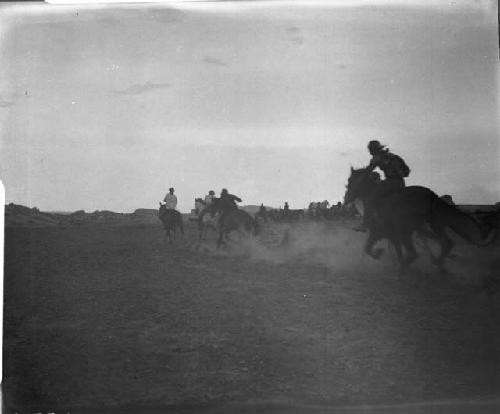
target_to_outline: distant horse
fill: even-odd
[[[220,199],[214,197],[212,205],[207,206],[208,212],[213,215],[219,213],[220,215],[218,227],[219,227],[219,235],[217,243],[217,247],[219,247],[223,244],[225,244],[224,238],[228,238],[229,233],[232,231],[236,231],[241,235],[239,236],[248,237],[257,234],[259,229],[257,220],[254,219],[250,214],[243,210],[238,209],[227,212],[224,216],[221,207]]]
[[[321,217],[321,202],[310,202],[310,203],[308,207],[308,214],[309,218],[313,219],[317,219]]]
[[[265,207],[260,207],[259,209],[254,215],[255,220],[258,220],[256,219],[260,218],[265,222],[269,221],[268,220],[268,212]]]
[[[170,244],[172,244],[172,234],[174,240],[176,236],[176,230],[177,226],[180,230],[183,237],[184,235],[183,220],[180,212],[176,210],[167,209],[166,206],[160,203],[159,214],[159,218],[163,224],[165,231],[164,241],[168,239]]]
[[[369,234],[364,251],[377,260],[383,254],[383,249],[372,250],[375,243],[379,240],[385,238],[391,241],[395,248],[400,265],[400,276],[418,256],[411,236],[415,232],[422,234],[427,225],[430,229],[434,238],[440,246],[440,254],[436,257],[432,256],[433,262],[444,271],[444,261],[449,255],[454,245],[452,241],[446,233],[446,228],[450,228],[467,241],[480,246],[491,243],[496,236],[497,229],[487,228],[474,218],[442,200],[433,192],[427,188],[419,186],[410,186],[388,195],[382,199],[377,201],[374,207],[377,219],[369,224]],[[345,195],[345,203],[349,203],[360,198],[364,203],[370,197],[376,186],[376,180],[374,175],[365,169],[356,169],[351,168],[351,174],[349,178]]]

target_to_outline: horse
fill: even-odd
[[[203,210],[204,209],[206,204],[205,201],[204,202],[202,198],[195,198],[195,210],[196,214],[200,214]]]
[[[376,259],[380,259],[384,249],[377,249],[373,251],[374,244],[381,239],[387,239],[394,245],[400,266],[399,274],[403,275],[409,266],[418,256],[411,236],[415,233],[430,235],[440,245],[440,253],[436,258],[431,254],[432,262],[436,265],[445,273],[444,260],[448,258],[453,247],[454,243],[446,233],[447,228],[451,229],[466,241],[479,246],[483,246],[492,243],[497,235],[497,229],[484,225],[470,215],[461,211],[455,206],[444,201],[435,193],[426,187],[418,186],[410,186],[389,194],[380,200],[375,200],[374,209],[376,219],[369,223],[369,234],[365,247],[365,253]],[[352,202],[358,198],[364,203],[369,199],[377,184],[375,175],[365,169],[355,169],[351,168],[351,172],[346,189],[344,205]]]
[[[211,228],[215,231],[217,231],[218,225],[218,221],[219,215],[214,213],[212,209],[205,205],[205,206],[201,211],[198,216],[197,222],[198,222],[199,237],[199,241],[206,239],[206,235],[209,228]]]
[[[269,212],[267,211],[265,207],[260,207],[259,209],[254,215],[255,220],[258,220],[256,219],[260,218],[265,222],[269,221],[268,220],[268,216]]]
[[[170,244],[172,244],[172,232],[173,234],[173,240],[176,236],[176,230],[177,226],[180,230],[183,237],[184,233],[183,221],[182,216],[180,212],[176,210],[167,209],[166,206],[160,203],[159,214],[159,218],[163,225],[165,230],[164,243],[168,239]]]
[[[219,226],[219,234],[217,242],[217,247],[219,247],[223,244],[226,244],[223,238],[228,238],[229,233],[232,231],[237,231],[241,236],[246,237],[257,235],[259,230],[258,223],[250,214],[243,210],[239,209],[231,210],[223,213],[221,203],[219,198],[214,198],[212,204],[206,207],[206,211],[212,215],[220,213],[218,228]]]

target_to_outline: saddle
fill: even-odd
[[[174,209],[168,209],[163,206],[159,208],[159,217],[160,219],[165,218],[172,218],[175,214],[177,211]]]

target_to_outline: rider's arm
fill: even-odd
[[[379,166],[379,157],[375,156],[373,156],[369,164],[366,168],[366,170],[370,172],[372,171]]]

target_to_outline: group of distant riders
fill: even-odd
[[[225,219],[230,212],[238,209],[237,202],[242,202],[241,198],[228,192],[228,190],[224,188],[221,192],[219,198],[216,198],[214,190],[210,190],[203,200],[197,199],[203,207],[198,210],[199,217],[206,213],[214,203],[217,202],[217,211],[216,217],[218,225],[222,225]],[[163,201],[167,215],[169,211],[175,211],[177,204],[177,197],[174,193],[174,188],[170,188]],[[212,214],[213,217],[215,214]]]
[[[366,168],[358,169],[351,168],[344,198],[344,206],[339,203],[334,206],[340,209],[354,205],[363,216],[363,221],[359,231],[369,231],[364,250],[368,254],[375,259],[379,259],[383,252],[383,248],[374,248],[379,240],[388,239],[394,248],[400,265],[399,275],[401,276],[418,255],[412,239],[413,234],[417,234],[421,240],[433,239],[440,247],[438,256],[430,252],[432,263],[438,266],[442,272],[446,273],[445,260],[450,257],[454,242],[446,233],[446,229],[450,228],[465,240],[478,246],[485,246],[497,241],[498,229],[500,225],[500,210],[481,220],[457,209],[449,195],[440,197],[431,190],[422,186],[414,186],[406,187],[405,180],[410,174],[410,169],[401,157],[393,153],[376,139],[367,143],[371,159]],[[202,206],[198,218],[200,233],[200,240],[204,239],[202,230],[207,227],[203,221],[206,216],[219,216],[214,227],[219,233],[217,247],[223,243],[223,235],[227,237],[230,231],[244,228],[247,233],[253,230],[253,234],[258,234],[258,216],[265,219],[275,213],[280,217],[288,219],[305,214],[303,210],[291,210],[287,202],[284,209],[270,211],[268,215],[263,204],[253,218],[235,204],[242,201],[240,197],[230,194],[224,188],[220,194],[220,198],[216,198],[213,190],[203,200],[199,199]],[[169,227],[165,215],[170,211],[170,218],[176,215],[182,232],[182,217],[176,209],[177,199],[171,187],[160,209],[160,217],[164,224],[167,236]],[[289,241],[287,229],[281,245],[286,245]],[[374,170],[378,168],[384,173],[384,179]],[[315,207],[321,209],[323,202],[315,203]]]
[[[375,174],[378,178],[376,188],[372,193],[369,199],[364,201],[363,210],[363,222],[361,226],[358,230],[362,231],[366,231],[372,221],[376,219],[375,207],[378,201],[389,194],[402,189],[405,187],[405,178],[409,176],[410,170],[404,160],[399,156],[393,153],[377,140],[373,140],[368,143],[368,151],[372,157],[369,164],[366,168],[367,172]],[[218,225],[222,225],[227,214],[234,210],[238,210],[237,202],[242,202],[241,198],[235,195],[231,194],[225,188],[221,191],[220,196],[217,200],[218,220]],[[273,210],[267,212],[263,204],[261,205],[257,215],[263,218],[268,217],[272,218],[274,213],[283,218],[295,216],[293,213],[299,217],[298,211],[304,214],[303,210],[290,210],[288,202],[286,202],[283,210],[277,212]],[[167,210],[175,210],[177,206],[177,197],[174,193],[174,188],[170,188],[163,201],[164,208]],[[203,213],[216,199],[214,190],[210,190],[203,200],[198,199],[204,208],[200,209],[199,214]],[[324,202],[312,203],[309,207],[309,214],[325,211],[328,209],[322,209]],[[381,179],[379,174],[373,171],[378,168],[385,174],[385,180]],[[340,202],[332,207],[332,211],[343,208]]]

